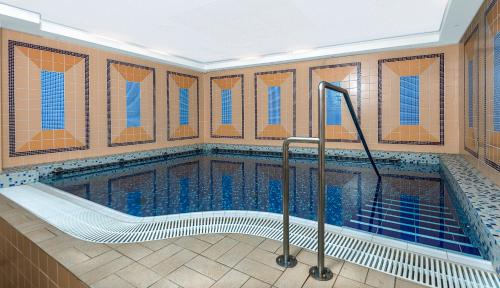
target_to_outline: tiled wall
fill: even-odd
[[[459,127],[461,113],[459,85],[459,45],[432,48],[405,50],[298,62],[285,64],[212,72],[204,75],[205,101],[212,104],[204,106],[204,142],[209,143],[264,145],[281,145],[284,138],[291,136],[317,136],[318,85],[321,80],[339,85],[349,91],[351,99],[370,147],[375,150],[450,153],[459,153],[461,137]],[[329,148],[362,149],[357,133],[341,94],[329,91],[327,95],[327,120],[326,135]],[[224,125],[222,116],[230,108],[232,112],[232,122]],[[226,88],[232,90],[232,102],[223,106]]]
[[[461,153],[465,155],[468,160],[500,185],[500,17],[500,4],[498,0],[486,0],[480,9],[464,35],[460,45],[461,77],[463,83],[460,90],[463,101],[462,118],[462,125],[463,136]]]
[[[459,45],[386,52],[205,73],[200,73],[105,51],[2,29],[2,168],[108,155],[200,143],[213,143],[280,146],[287,136],[313,136],[317,134],[317,86],[320,81],[328,81],[348,89],[369,145],[372,150],[453,153],[459,153],[461,134],[459,127],[461,114],[459,75]],[[327,92],[327,136],[330,148],[361,149],[358,137],[343,100],[337,92]]]
[[[39,287],[62,288],[83,288],[88,286],[81,282],[76,276],[50,256],[38,246],[15,228],[9,224],[6,220],[0,218],[0,287]]]
[[[200,143],[200,126],[202,98],[198,94],[202,87],[198,80],[201,73],[96,49],[2,29],[2,107],[1,168],[100,156]]]

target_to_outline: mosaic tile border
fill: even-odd
[[[106,70],[107,76],[107,116],[108,138],[108,147],[123,146],[141,144],[152,143],[156,142],[156,80],[155,69],[150,67],[140,65],[111,59],[107,59],[107,66]],[[153,135],[153,139],[151,140],[135,141],[119,143],[113,143],[111,137],[111,122],[112,118],[111,111],[111,64],[117,64],[137,68],[144,69],[152,71],[153,75]]]
[[[176,72],[171,71],[167,71],[166,73],[167,107],[167,140],[170,141],[180,140],[193,139],[199,138],[200,126],[200,106],[199,83],[199,77],[197,76]],[[171,114],[170,107],[170,75],[177,75],[196,79],[197,91],[197,120],[196,118],[197,124],[197,135],[193,136],[183,137],[170,137],[170,112]]]
[[[494,183],[484,176],[461,156],[457,155],[443,155],[440,157],[443,173],[454,190],[461,206],[467,216],[472,228],[476,232],[479,237],[481,252],[491,260],[497,272],[500,273],[500,217],[497,215],[500,210],[500,188]]]
[[[479,136],[479,96],[480,96],[479,89],[479,37],[475,48],[477,55],[473,58],[477,58],[477,67],[476,76],[478,80],[477,87],[476,86],[477,92],[477,110],[476,108],[477,115],[474,115],[474,128],[475,133]],[[466,118],[467,112],[466,105],[464,105],[463,117],[464,121],[464,150],[466,151],[476,158],[478,158],[479,145],[477,145],[477,151],[473,151],[473,150],[467,147],[466,140],[466,129],[467,131]],[[477,24],[473,30],[467,38],[464,43],[464,48],[475,34],[479,32],[479,25]],[[464,70],[465,71],[466,56],[464,52]],[[466,94],[465,88],[465,83],[464,85],[464,98]],[[463,81],[465,82],[465,72]],[[476,140],[479,141],[479,139],[477,136]]]
[[[32,155],[51,153],[80,150],[85,150],[89,149],[89,87],[89,55],[70,51],[53,48],[34,44],[12,40],[8,40],[8,75],[9,123],[9,156],[14,157]],[[77,57],[84,59],[85,73],[84,85],[85,89],[85,146],[73,147],[39,150],[22,152],[17,152],[15,145],[16,141],[15,138],[16,134],[15,123],[15,92],[14,81],[15,59],[14,50],[16,46],[26,47],[29,48]]]
[[[293,96],[292,103],[293,117],[292,121],[293,131],[292,136],[296,136],[296,69],[287,69],[283,70],[276,70],[272,71],[258,72],[254,73],[254,111],[255,139],[260,140],[284,140],[284,137],[262,137],[258,136],[258,120],[257,116],[258,110],[258,97],[257,93],[258,89],[258,84],[257,77],[260,75],[273,74],[292,73],[293,80],[292,87],[292,98]]]
[[[244,74],[234,74],[230,75],[210,77],[210,138],[223,138],[240,139],[244,139],[245,124],[244,109]],[[242,116],[241,125],[241,136],[227,136],[215,135],[213,132],[213,89],[212,91],[213,80],[222,79],[226,78],[240,78],[241,84],[241,106],[242,104],[241,111],[241,118]]]
[[[312,103],[312,95],[313,91],[312,82],[312,74],[314,70],[344,67],[354,66],[357,70],[357,98],[356,96],[357,102],[357,110],[356,115],[361,126],[361,62],[352,62],[350,63],[344,63],[338,64],[309,67],[309,137],[312,137],[313,132],[312,123],[313,122],[312,115],[313,115],[312,108],[313,104]],[[327,142],[343,142],[360,143],[359,134],[355,140],[343,139],[326,139]]]
[[[378,142],[386,144],[401,144],[424,145],[444,145],[444,53],[437,53],[435,54],[431,54],[410,56],[394,58],[390,58],[382,59],[378,60]],[[405,61],[419,59],[425,59],[428,58],[439,58],[440,68],[440,137],[440,142],[426,141],[405,141],[383,140],[382,133],[382,63],[390,62]]]
[[[486,64],[487,58],[486,60],[487,34],[487,30],[486,28],[488,24],[487,19],[488,15],[491,10],[496,4],[498,0],[493,0],[489,4],[485,10],[484,17],[484,54],[483,52],[484,62],[483,64],[484,68],[484,76],[487,72],[486,68]],[[485,152],[487,148],[487,124],[486,126],[487,121],[487,117],[486,113],[487,109],[486,105],[486,92],[483,95],[484,100],[483,103],[483,128],[485,132],[483,135],[483,148]],[[484,152],[483,157],[484,161],[486,164],[500,172],[500,163],[496,163],[491,160],[487,158],[487,154]],[[486,77],[482,77],[484,78],[484,91],[486,91],[487,86],[487,81]]]

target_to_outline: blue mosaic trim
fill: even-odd
[[[28,170],[16,171],[11,171],[0,174],[0,188],[4,188],[9,187],[21,185],[37,182],[39,178],[39,172],[35,169],[26,169]]]
[[[481,251],[493,264],[497,272],[500,273],[500,217],[497,215],[500,210],[500,187],[481,174],[478,170],[468,163],[462,156],[456,155],[443,155],[440,157],[443,173],[455,192],[461,206],[467,216],[471,227],[479,237]]]

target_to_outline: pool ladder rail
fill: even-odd
[[[367,154],[373,168],[380,180],[380,175],[369,149],[362,131],[347,90],[324,81],[321,81],[318,86],[319,133],[318,138],[310,137],[289,137],[283,141],[283,164],[282,162],[283,171],[283,254],[277,257],[276,261],[278,265],[289,268],[294,267],[297,263],[296,257],[290,255],[289,244],[289,146],[293,143],[314,143],[318,145],[318,210],[317,214],[318,232],[318,245],[317,266],[311,267],[309,274],[314,278],[318,280],[325,281],[332,279],[333,274],[329,268],[324,266],[325,242],[325,218],[324,214],[325,206],[325,135],[326,113],[326,89],[333,90],[342,94],[356,128],[359,137]]]

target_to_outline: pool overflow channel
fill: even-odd
[[[355,126],[359,137],[367,154],[373,168],[378,177],[378,182],[377,187],[379,187],[381,178],[367,144],[360,126],[347,90],[324,81],[318,84],[318,95],[319,125],[318,138],[312,137],[288,137],[283,143],[283,161],[283,204],[283,254],[276,258],[277,264],[283,267],[290,268],[296,266],[297,262],[296,258],[290,254],[289,243],[289,146],[293,143],[314,143],[318,145],[318,204],[317,221],[318,225],[317,266],[312,267],[309,271],[310,276],[317,280],[324,281],[332,279],[333,275],[332,271],[324,265],[325,245],[325,217],[324,213],[325,207],[325,135],[326,109],[326,89],[332,90],[342,94]]]

